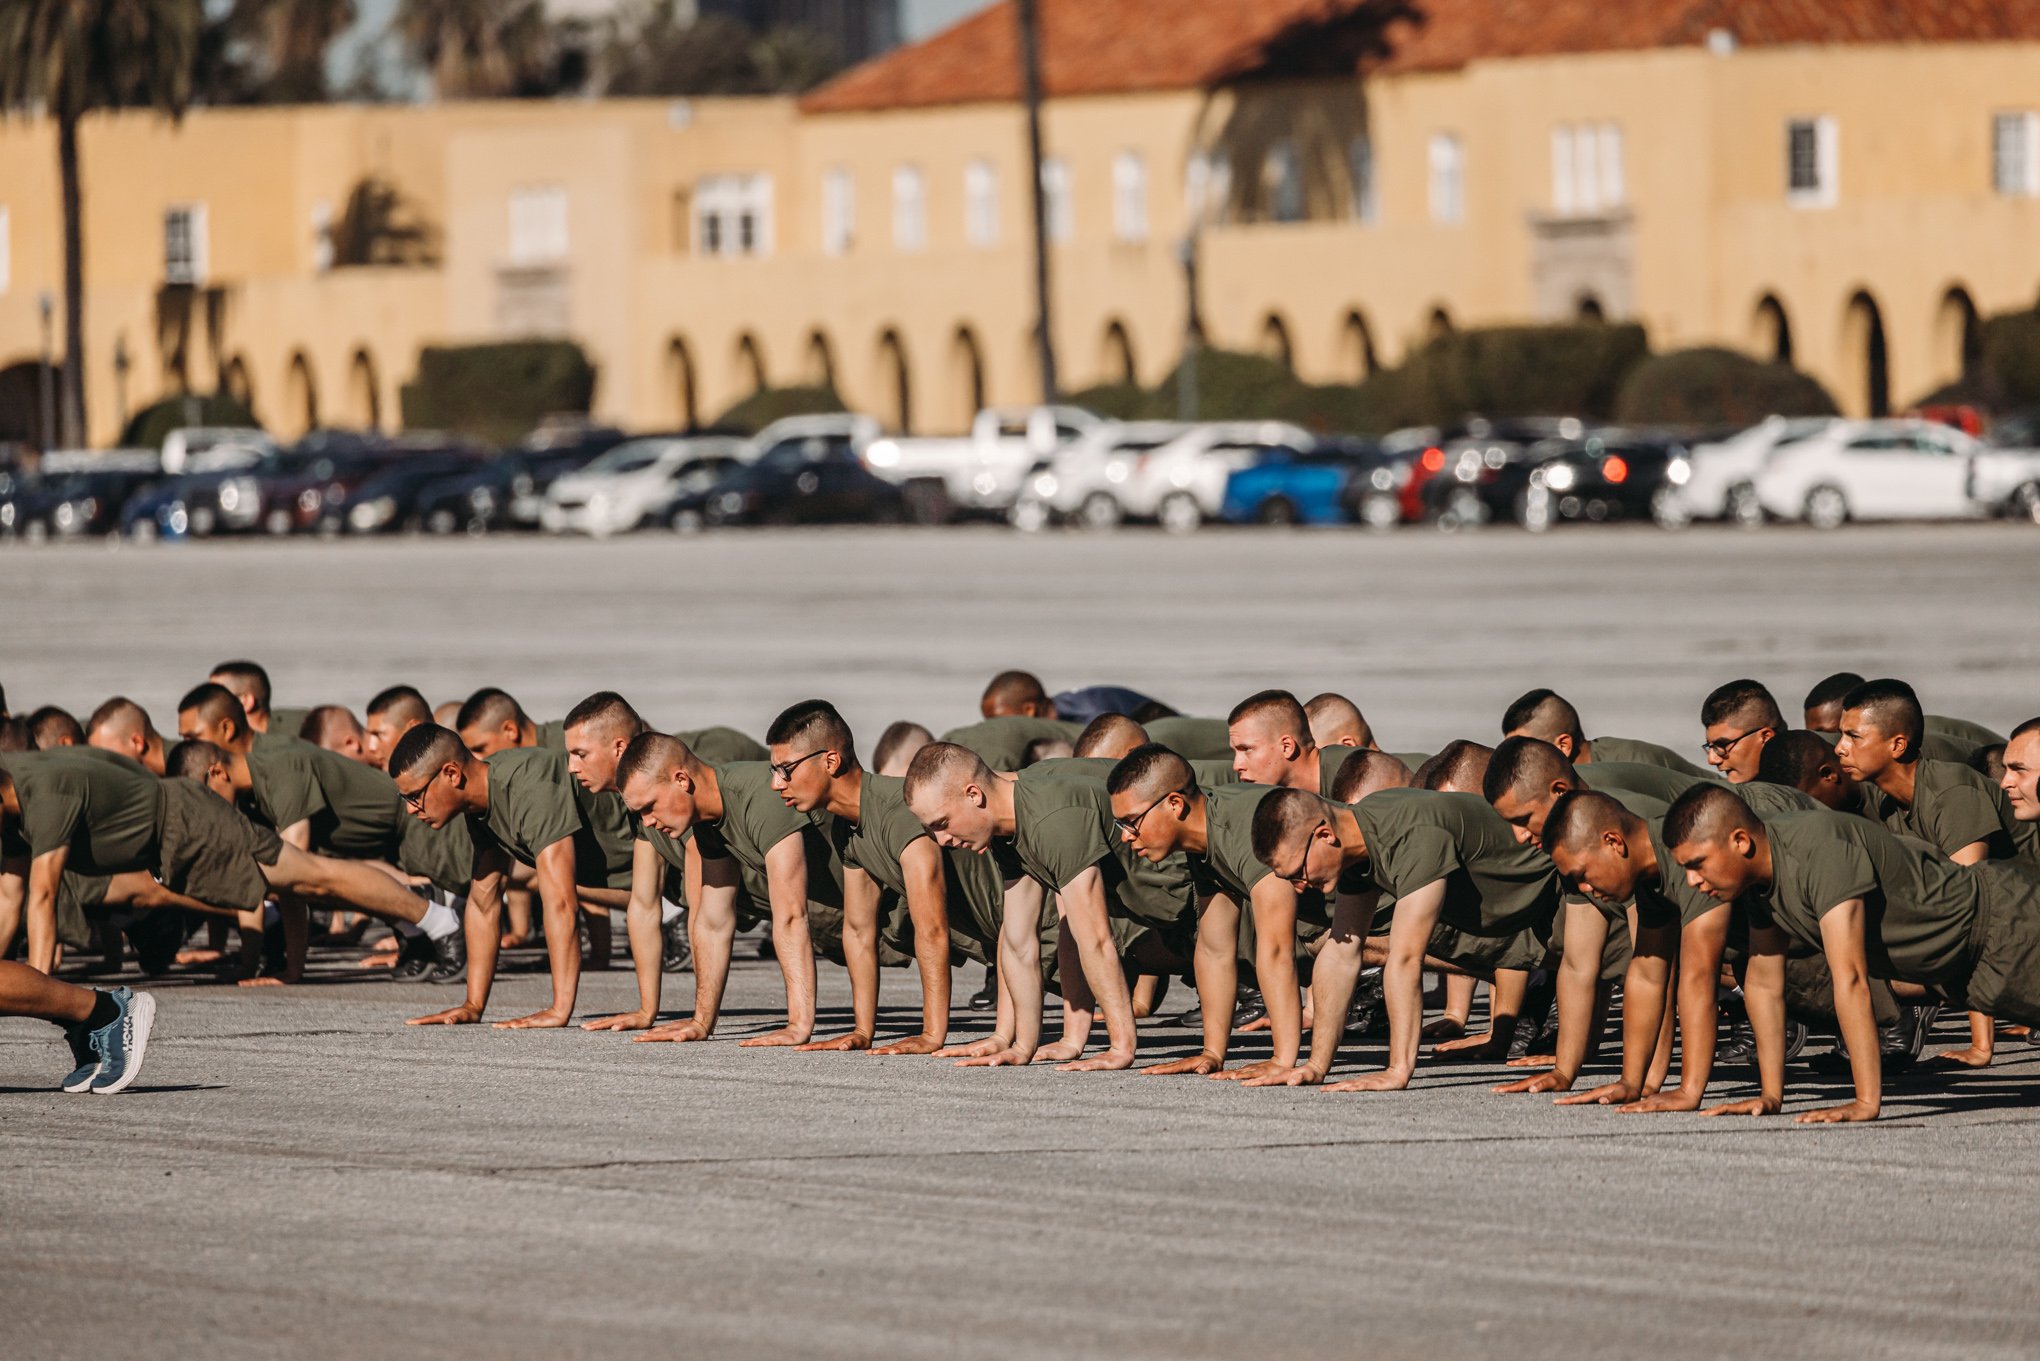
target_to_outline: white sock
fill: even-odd
[[[661,926],[669,924],[684,913],[685,909],[681,906],[669,900],[661,900]]]
[[[426,935],[435,940],[442,939],[459,931],[462,925],[460,916],[444,904],[434,902],[429,904],[419,925]]]
[[[424,933],[418,925],[402,920],[396,920],[391,923],[398,935],[408,939],[419,937]]]

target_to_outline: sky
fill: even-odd
[[[397,6],[397,0],[356,0],[358,18],[355,27],[335,43],[328,60],[329,73],[335,84],[344,84],[355,69],[361,47],[373,41],[386,30]],[[908,41],[917,40],[941,29],[990,4],[993,0],[901,0],[902,30]]]

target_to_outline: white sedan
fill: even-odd
[[[661,436],[631,439],[608,450],[577,472],[558,478],[549,489],[539,518],[542,527],[552,533],[578,532],[601,538],[639,528],[648,513],[670,500],[673,478],[689,465],[709,456],[734,456],[745,446],[741,438],[716,436],[686,438]]]
[[[1812,437],[1774,449],[1753,482],[1760,507],[1774,518],[1802,521],[1819,529],[1832,529],[1852,520],[1935,520],[1984,518],[2004,513],[2019,481],[2019,468],[2035,456],[1993,449],[1951,427],[1920,420],[1838,422]]]
[[[1809,439],[1837,423],[1834,417],[1788,418],[1773,416],[1727,439],[1694,447],[1689,456],[1689,477],[1678,490],[1679,501],[1688,517],[1697,520],[1728,520],[1751,527],[1763,524],[1764,515],[1754,491],[1754,480],[1774,450]]]

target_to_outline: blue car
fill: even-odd
[[[1270,448],[1256,464],[1230,474],[1221,508],[1221,518],[1230,523],[1340,525],[1353,523],[1356,518],[1376,527],[1392,527],[1401,517],[1396,493],[1408,473],[1403,461],[1367,440],[1335,438],[1322,440],[1302,451],[1281,447]]]

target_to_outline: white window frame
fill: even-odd
[[[1992,120],[1991,153],[1993,190],[2001,197],[2028,199],[2040,197],[2040,113],[2028,109],[1994,112]],[[2005,144],[2010,132],[2018,144],[2008,153]]]
[[[11,283],[11,226],[10,207],[5,204],[0,204],[0,295],[4,295],[9,291]]]
[[[997,170],[989,159],[977,158],[967,163],[964,170],[965,236],[967,243],[973,247],[983,249],[998,246],[1000,231]]]
[[[1573,216],[1578,210],[1577,180],[1574,155],[1576,140],[1574,128],[1569,124],[1559,124],[1553,128],[1551,142],[1552,174],[1551,200],[1553,214],[1562,217]]]
[[[1432,223],[1455,227],[1464,223],[1466,207],[1465,190],[1465,154],[1463,141],[1455,132],[1441,131],[1432,133],[1428,140],[1429,192],[1429,207]]]
[[[1263,168],[1263,185],[1266,198],[1266,218],[1279,223],[1292,223],[1304,221],[1307,215],[1307,206],[1302,177],[1301,160],[1294,140],[1280,138],[1270,146]]]
[[[209,231],[207,205],[202,202],[169,205],[164,211],[164,279],[167,284],[196,286],[205,284],[209,277]],[[184,219],[185,257],[182,262],[172,257],[170,246],[171,223],[180,216]]]
[[[566,187],[558,184],[523,185],[512,189],[508,199],[508,260],[514,267],[542,267],[562,263],[569,255],[569,199]]]
[[[896,166],[892,176],[892,221],[894,248],[905,253],[919,253],[927,248],[927,210],[926,177],[918,165],[909,163]]]
[[[1613,122],[1603,122],[1595,131],[1599,147],[1600,202],[1605,212],[1627,207],[1626,143],[1621,124]]]
[[[1839,179],[1838,126],[1831,115],[1790,118],[1786,123],[1785,181],[1788,204],[1800,208],[1823,208],[1833,206],[1838,200]],[[1813,167],[1815,183],[1809,186],[1794,186],[1794,145],[1802,129],[1810,130],[1813,141]]]
[[[1149,239],[1150,229],[1148,206],[1148,176],[1145,158],[1139,151],[1121,150],[1115,157],[1112,166],[1114,236],[1119,242],[1133,244],[1144,243]]]
[[[834,166],[824,172],[821,188],[822,232],[822,246],[825,254],[833,257],[845,255],[853,248],[855,239],[855,181],[846,167]]]
[[[708,175],[696,183],[690,204],[693,220],[693,247],[697,254],[713,258],[765,257],[772,253],[774,234],[774,197],[771,176],[758,173]],[[751,241],[744,240],[747,223]]]
[[[1058,156],[1043,158],[1041,165],[1041,183],[1046,235],[1051,242],[1062,243],[1070,241],[1074,235],[1074,209],[1069,165],[1065,158]]]
[[[1370,135],[1362,134],[1351,141],[1348,148],[1349,171],[1353,195],[1352,208],[1354,218],[1360,223],[1371,224],[1379,220],[1379,210],[1373,142]]]

